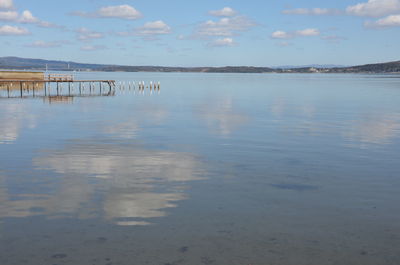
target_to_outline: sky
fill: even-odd
[[[177,0],[57,0],[0,0],[0,56],[11,56],[92,63],[130,65],[191,66],[274,66],[320,64],[352,65],[400,60],[400,0],[336,0],[332,1],[298,0],[271,1],[265,0],[203,0],[199,1]]]

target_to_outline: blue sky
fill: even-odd
[[[13,56],[95,63],[133,65],[194,66],[214,66],[237,65],[271,66],[288,65],[323,64],[353,65],[358,64],[400,60],[400,0],[344,0],[326,1],[304,0],[271,1],[251,0],[204,0],[200,1],[174,0],[141,0],[58,0],[0,0],[0,56]]]

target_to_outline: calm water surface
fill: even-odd
[[[120,81],[161,81],[161,91],[116,90],[115,97],[78,97],[64,101],[50,101],[40,98],[0,99],[0,265],[28,264],[115,265],[145,264],[176,265],[184,264],[303,265],[340,264],[381,265],[400,265],[400,76],[382,75],[307,75],[114,73],[79,73],[76,78],[113,79]]]

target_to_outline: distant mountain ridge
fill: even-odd
[[[118,71],[125,72],[195,72],[218,73],[400,73],[400,61],[346,67],[323,65],[313,65],[301,67],[290,66],[286,67],[264,67],[242,66],[208,67],[176,67],[154,66],[132,66],[118,65],[96,64],[80,63],[69,61],[46,60],[42,59],[34,59],[14,57],[0,57],[0,69],[27,70],[45,70],[68,71],[103,71],[114,72]]]

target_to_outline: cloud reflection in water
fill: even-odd
[[[354,121],[347,132],[344,133],[344,137],[350,140],[354,141],[358,141],[363,144],[387,144],[400,135],[400,114],[384,114],[382,115],[371,115],[365,116],[361,119]]]
[[[45,215],[50,218],[62,217],[87,218],[103,218],[120,225],[143,225],[150,224],[149,218],[161,217],[166,215],[165,208],[176,207],[176,201],[184,200],[187,196],[181,185],[187,182],[201,179],[202,171],[202,164],[194,155],[161,150],[150,150],[138,145],[126,144],[122,142],[110,143],[88,143],[77,141],[61,150],[51,150],[43,151],[41,155],[33,160],[34,166],[42,172],[50,171],[51,179],[47,194],[24,194],[10,195],[5,182],[5,178],[0,178],[3,182],[0,186],[0,217],[25,217],[35,215]]]
[[[21,104],[12,102],[3,102],[0,105],[0,114],[0,144],[7,144],[15,142],[18,138],[21,130],[24,128],[36,128],[37,117],[28,110],[26,105]]]
[[[225,137],[230,135],[236,130],[240,127],[245,125],[248,121],[249,117],[239,112],[235,106],[232,98],[226,98],[219,101],[214,102],[214,104],[207,103],[199,108],[197,113],[201,119],[206,123],[211,132]]]
[[[347,112],[329,113],[329,115],[336,115],[336,119],[327,120],[323,117],[328,114],[310,103],[301,105],[290,104],[281,99],[274,101],[270,107],[269,111],[276,120],[278,127],[286,132],[294,133],[303,135],[324,136],[328,134],[340,136],[346,141],[343,145],[358,146],[363,146],[369,144],[388,144],[400,136],[400,114],[396,113],[364,113],[356,117],[348,116]]]

